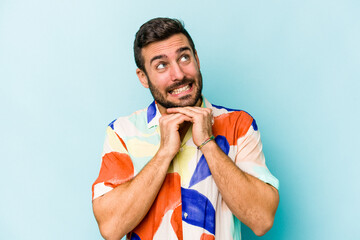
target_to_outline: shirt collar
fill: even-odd
[[[148,129],[159,125],[159,119],[161,116],[161,114],[155,101],[154,101],[148,106],[147,111],[147,119]],[[202,102],[201,107],[206,108],[212,108],[212,106],[210,102],[203,96],[202,97]]]

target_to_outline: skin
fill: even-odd
[[[156,94],[151,90],[156,101],[161,100],[172,103],[172,106],[201,106],[201,101],[199,91],[201,94],[202,79],[201,81],[200,64],[199,59],[196,52],[192,51],[187,39],[183,34],[177,34],[163,41],[153,43],[142,49],[142,54],[144,58],[146,73],[138,68],[136,72],[140,81],[145,88],[149,88],[152,84],[156,89]],[[192,82],[191,89],[179,94],[172,94],[168,90],[178,89],[189,84],[183,79],[187,79]],[[159,104],[158,105],[159,110],[162,115],[167,115],[166,106]]]
[[[147,213],[156,197],[165,178],[169,166],[172,160],[179,151],[182,138],[192,123],[193,142],[198,146],[212,135],[212,116],[211,109],[200,108],[201,98],[197,99],[197,92],[201,91],[201,79],[199,59],[196,52],[192,51],[186,37],[182,34],[177,34],[165,40],[150,44],[141,50],[144,58],[146,73],[140,69],[136,70],[137,75],[143,86],[147,88],[151,85],[156,88],[156,93],[152,92],[153,96],[179,107],[169,108],[158,104],[159,111],[162,115],[159,121],[161,137],[159,150],[138,175],[131,180],[118,186],[111,191],[93,201],[93,210],[101,233],[105,239],[120,239],[138,225]],[[201,148],[206,159],[215,182],[224,200],[237,218],[252,229],[256,235],[263,235],[271,228],[279,200],[279,196],[277,190],[271,186],[252,176],[247,174],[237,167],[233,162],[217,145],[215,141],[211,141]],[[174,88],[179,89],[187,86],[183,92],[173,92]],[[192,79],[185,82],[184,79]]]

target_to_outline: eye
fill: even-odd
[[[164,63],[160,63],[156,65],[156,69],[159,70],[161,70],[165,68],[166,66],[166,64]]]
[[[180,61],[183,62],[189,61],[190,57],[190,56],[186,54],[182,56],[181,55]]]

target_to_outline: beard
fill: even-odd
[[[147,76],[149,88],[152,95],[155,101],[159,104],[165,108],[185,107],[188,106],[195,106],[201,97],[202,87],[202,76],[200,71],[199,70],[198,79],[199,79],[198,84],[195,79],[191,78],[192,79],[184,77],[182,80],[175,83],[170,86],[166,89],[166,93],[182,85],[187,84],[192,84],[192,87],[197,87],[195,95],[195,96],[192,100],[190,95],[186,95],[180,98],[179,98],[184,103],[177,104],[173,102],[166,100],[166,99],[165,95],[160,92],[152,83],[148,76]]]

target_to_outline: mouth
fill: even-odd
[[[193,84],[191,83],[188,84],[180,86],[179,87],[169,91],[170,94],[173,95],[180,95],[184,94],[188,92],[192,89]]]

